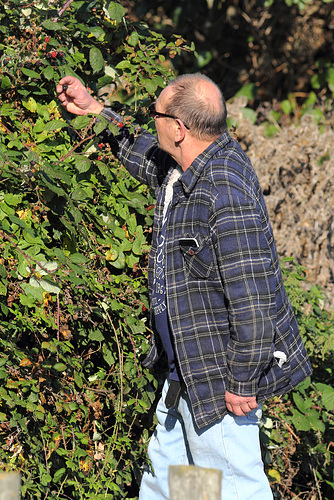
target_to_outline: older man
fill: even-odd
[[[153,330],[160,338],[167,354],[170,369],[157,410],[158,424],[149,444],[149,454],[154,468],[143,475],[140,493],[141,500],[168,499],[168,466],[174,464],[191,464],[223,470],[222,500],[270,500],[272,495],[263,467],[259,442],[259,424],[262,401],[291,390],[310,374],[311,369],[283,283],[273,235],[259,182],[249,160],[239,145],[227,132],[225,103],[221,91],[211,80],[201,74],[177,76],[161,93],[157,101],[150,108],[150,113],[155,119],[157,138],[143,129],[135,138],[125,127],[120,127],[120,134],[113,139],[119,159],[133,176],[155,189],[157,202],[155,211],[152,246],[149,262],[149,284]],[[122,118],[110,109],[106,109],[94,99],[77,79],[69,76],[61,80],[57,89],[63,106],[74,114],[98,113],[109,121],[120,125]],[[157,349],[154,341],[145,366],[151,366],[157,359]]]

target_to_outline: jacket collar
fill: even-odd
[[[182,185],[184,191],[187,196],[194,188],[198,180],[201,176],[205,166],[218,151],[223,149],[231,140],[231,138],[227,131],[212,143],[198,156],[195,159],[185,172],[182,175],[179,180]]]

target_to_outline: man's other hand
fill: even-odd
[[[91,113],[98,114],[103,110],[103,106],[91,96],[86,88],[76,77],[71,76],[67,76],[62,78],[57,86],[58,97],[63,107],[70,113],[78,115],[85,115]]]
[[[252,411],[258,407],[258,405],[256,401],[256,397],[245,397],[236,395],[226,391],[225,394],[226,408],[227,406],[228,411],[238,416],[244,416]]]

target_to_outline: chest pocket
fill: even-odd
[[[213,279],[215,275],[214,270],[215,269],[214,262],[214,254],[211,245],[211,238],[198,235],[196,237],[192,236],[185,236],[184,238],[180,238],[179,243],[179,247],[182,254],[185,266],[192,277],[199,279]]]

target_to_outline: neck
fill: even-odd
[[[216,137],[206,141],[191,141],[187,144],[182,143],[178,146],[176,151],[175,158],[178,163],[181,167],[183,171],[187,170],[194,160],[208,148],[218,137]]]

